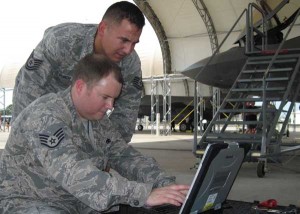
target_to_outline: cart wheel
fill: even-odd
[[[257,176],[261,178],[265,176],[265,163],[263,161],[259,161],[257,167]]]
[[[138,125],[138,130],[141,131],[143,130],[143,125]]]

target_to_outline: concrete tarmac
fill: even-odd
[[[228,198],[234,200],[251,202],[256,201],[261,201],[269,199],[276,199],[280,205],[288,205],[292,204],[300,207],[300,151],[295,151],[295,152],[284,155],[281,163],[267,163],[268,170],[264,178],[258,178],[256,172],[257,162],[246,162],[243,164],[230,192]],[[177,183],[190,184],[196,171],[194,167],[199,160],[192,154],[193,142],[193,133],[174,133],[170,136],[161,136],[151,135],[149,131],[136,131],[130,144],[144,154],[155,158],[161,167],[167,171],[170,175],[175,175],[177,179]],[[4,148],[9,132],[0,132],[0,149]],[[300,143],[299,133],[291,133],[290,137],[285,139],[285,141]]]
[[[233,185],[228,197],[229,199],[249,202],[260,201],[271,199],[276,199],[280,205],[288,205],[292,204],[300,207],[300,150],[280,156],[281,158],[281,163],[267,163],[267,171],[264,178],[259,178],[257,175],[257,162],[244,162],[240,171]],[[140,151],[144,154],[154,157],[158,162],[162,168],[166,170],[170,174],[175,175],[177,179],[177,183],[190,184],[196,171],[193,167],[198,161],[192,152],[194,138],[192,133],[188,133],[184,134],[180,133],[174,133],[170,136],[160,136],[152,135],[146,131],[134,133],[131,145]],[[300,133],[290,133],[290,137],[282,139],[286,142],[300,143]]]

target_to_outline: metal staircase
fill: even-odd
[[[287,53],[278,55],[272,63],[273,55],[250,56],[244,66],[238,77],[230,90],[201,138],[196,151],[196,155],[201,156],[207,144],[219,141],[223,142],[230,141],[252,143],[251,158],[259,158],[259,163],[257,171],[259,177],[263,177],[266,159],[268,156],[277,161],[276,156],[282,152],[281,147],[282,138],[284,134],[293,107],[299,93],[300,83],[300,74],[299,70],[300,62],[300,54],[291,54]],[[287,112],[279,131],[275,128],[278,123],[282,112]],[[257,114],[257,121],[249,121],[245,120],[245,114]],[[251,102],[260,103],[254,108],[246,108],[246,102]],[[253,125],[256,127],[255,132],[247,133],[247,125]],[[278,108],[270,108],[275,101]],[[298,147],[293,149],[299,149],[299,145]]]
[[[265,174],[267,159],[280,162],[280,154],[300,149],[299,145],[293,146],[283,149],[282,145],[282,141],[295,101],[299,100],[300,88],[300,51],[291,49],[282,50],[283,45],[295,21],[294,21],[282,42],[276,51],[264,49],[268,46],[263,42],[263,47],[260,49],[251,45],[246,52],[248,56],[247,60],[232,87],[229,91],[201,138],[194,147],[193,151],[196,156],[201,158],[207,145],[214,142],[223,142],[230,141],[251,143],[252,148],[248,157],[250,161],[254,160],[258,160],[257,175],[262,178]],[[255,120],[246,120],[246,115],[253,114],[258,118]],[[245,104],[250,102],[255,103],[255,107],[249,108]],[[248,132],[247,128],[250,124],[256,128]],[[260,32],[262,38],[267,37],[266,32]],[[254,44],[249,35],[250,39],[249,44]],[[281,127],[276,126],[280,120]],[[253,6],[258,9],[256,5],[252,4],[249,8]],[[276,107],[271,105],[276,102]],[[285,117],[281,116],[284,111]],[[299,17],[299,10],[296,16]]]
[[[285,54],[279,55],[267,73],[265,73],[273,56],[253,56],[249,57],[243,68],[231,89],[228,93],[213,119],[204,133],[199,143],[199,148],[203,148],[202,144],[219,141],[228,141],[251,142],[254,148],[258,148],[264,139],[266,146],[272,144],[279,146],[281,139],[280,135],[274,132],[282,111],[288,100],[295,100],[294,96],[297,96],[297,87],[299,83],[299,72],[300,54]],[[244,120],[244,115],[250,113],[259,115],[258,121],[248,121]],[[251,102],[262,103],[258,108],[245,108],[245,102]],[[256,133],[246,133],[246,126],[251,124],[256,126]],[[279,108],[275,110],[268,108],[265,104],[273,102],[279,103]],[[263,154],[266,149],[262,148]],[[226,113],[227,117],[222,116]],[[271,118],[267,115],[273,115]],[[268,118],[272,120],[267,121]],[[272,124],[270,127],[268,124]],[[282,126],[282,129],[286,127]]]

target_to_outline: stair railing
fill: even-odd
[[[236,26],[243,16],[243,15],[247,13],[247,9],[244,9],[229,31],[228,32],[222,41],[208,61],[198,74],[195,77],[195,81],[194,86],[195,84],[194,91],[194,109],[197,109],[197,100],[196,102],[197,96],[197,86],[196,88],[197,83],[197,79],[201,72],[206,69],[207,66],[211,63],[212,59],[216,56],[220,49],[223,45]],[[194,111],[194,125],[195,129],[194,134],[194,140],[193,153],[195,153],[197,149],[197,143],[198,145],[197,138],[197,133],[198,119],[196,111]],[[210,123],[204,133],[211,129],[212,125],[211,123]],[[247,41],[247,37],[246,35],[246,39]]]
[[[268,77],[269,73],[270,70],[279,54],[285,42],[297,20],[300,14],[300,10],[299,9],[294,19],[287,32],[282,41],[277,49],[264,74],[263,79],[263,123],[262,142],[262,148],[266,148],[273,134],[272,130],[271,133],[267,133],[266,126],[267,126],[266,121],[266,113],[267,109],[266,102],[266,78]],[[278,110],[281,112],[284,106],[284,104],[282,101],[281,103]],[[262,149],[261,151],[261,155],[266,155],[266,149]],[[277,121],[279,118],[279,114],[276,114],[276,116],[274,120]],[[283,100],[286,100],[287,98],[288,97],[284,97]]]
[[[262,40],[262,44],[261,49],[264,50],[266,49],[267,45],[267,31],[265,26],[266,24],[266,17],[265,13],[257,4],[253,3],[249,3],[248,8],[248,14],[246,18],[246,54],[254,53],[254,32],[255,32],[261,36]],[[253,18],[253,10],[254,8],[262,14],[262,33],[258,28],[254,27]]]

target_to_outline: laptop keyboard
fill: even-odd
[[[120,214],[178,214],[180,210],[180,207],[175,206],[171,205],[163,205],[155,207],[149,208],[145,208],[131,207],[127,205],[124,205],[120,206],[120,212],[117,213]],[[259,213],[257,212],[253,212],[253,210],[251,209],[254,204],[255,203],[236,201],[232,200],[228,200],[223,206],[223,208],[224,209],[215,211],[211,210],[206,212],[200,213],[203,214],[221,214],[219,213],[226,214],[248,214]],[[279,206],[278,209],[287,211],[286,210],[291,207],[285,207]],[[299,209],[295,208],[296,212],[281,212],[284,213],[300,213]],[[263,211],[263,213],[267,213],[265,212]]]
[[[161,214],[178,214],[180,210],[181,207],[180,206],[178,207],[179,206],[169,205],[164,205],[160,206],[151,208],[152,211],[153,209],[156,213]]]
[[[164,205],[148,208],[141,207],[141,208],[136,207],[132,207],[126,206],[122,205],[124,206],[121,206],[120,213],[123,214],[179,214],[180,209],[181,207],[170,205]]]

